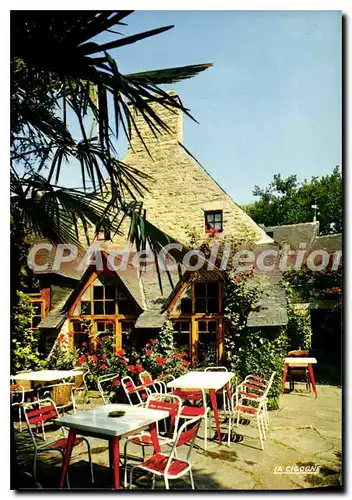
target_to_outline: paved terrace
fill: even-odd
[[[203,451],[203,437],[204,427],[200,430],[192,456],[193,468],[196,490],[288,490],[337,486],[341,485],[341,388],[326,385],[318,387],[318,398],[307,392],[304,385],[296,384],[295,392],[281,396],[280,409],[270,412],[270,425],[264,452],[260,448],[255,421],[243,422],[236,430],[237,436],[228,448],[226,444],[220,446],[213,441],[208,442],[208,452]],[[112,489],[112,474],[108,466],[107,441],[90,438],[96,483],[93,487],[90,483],[90,476],[84,444],[74,449],[69,470],[71,488],[87,488]],[[59,453],[53,452],[47,455],[41,455],[38,464],[38,480],[44,488],[57,488],[59,480],[61,462]],[[25,470],[31,471],[31,457],[28,430],[16,433],[16,439],[19,451],[19,461]],[[320,466],[320,472],[313,474],[274,474],[275,467],[296,466]],[[138,476],[134,478],[135,487],[148,489],[152,486],[150,476]],[[171,481],[170,489],[190,489],[187,474],[184,479]],[[141,450],[130,443],[129,454],[141,457]],[[56,430],[47,434],[50,440],[60,433]],[[156,488],[164,488],[163,480],[156,480]],[[227,434],[227,425],[223,422],[222,431]],[[215,425],[212,418],[212,430],[215,434]]]

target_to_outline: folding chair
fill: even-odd
[[[63,437],[50,442],[40,443],[38,435],[33,432],[33,426],[40,424],[44,427],[44,423],[51,422],[59,416],[55,402],[49,398],[30,403],[25,403],[23,407],[26,422],[34,447],[33,475],[36,479],[37,457],[39,453],[51,451],[58,451],[62,456],[63,461],[64,459],[65,452],[67,445],[67,438],[66,438],[64,429],[62,426]],[[77,446],[84,441],[87,446],[92,483],[94,483],[93,465],[92,464],[90,446],[88,441],[86,438],[77,436],[73,446]],[[70,488],[68,476],[67,478],[67,486]]]
[[[162,446],[166,444],[173,444],[175,441],[178,429],[180,414],[182,405],[182,401],[178,396],[161,394],[150,394],[146,403],[146,408],[159,410],[168,411],[170,420],[168,431],[164,434],[159,433],[159,429],[157,424],[159,446]],[[131,435],[127,437],[124,447],[124,484],[127,488],[127,448],[129,443],[131,442],[136,445],[141,446],[142,450],[143,460],[145,459],[145,448],[153,446],[153,442],[150,433],[143,430],[141,433]]]
[[[132,477],[135,469],[141,469],[152,474],[153,475],[152,484],[152,489],[155,489],[155,480],[156,476],[163,477],[164,479],[166,489],[169,489],[169,480],[177,479],[188,473],[190,477],[191,487],[193,490],[195,487],[192,472],[191,455],[195,439],[197,435],[202,417],[198,417],[187,421],[179,428],[175,442],[169,455],[162,453],[157,453],[148,458],[147,460],[133,467],[130,472],[130,489],[132,489]],[[176,457],[177,449],[184,445],[190,445],[185,459],[179,459]]]

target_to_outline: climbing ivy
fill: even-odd
[[[266,286],[265,281],[249,273],[242,273],[238,276],[230,274],[224,285],[224,313],[228,321],[225,333],[225,348],[226,364],[236,374],[238,381],[243,380],[248,374],[254,373],[268,379],[274,370],[276,374],[273,385],[269,394],[269,408],[278,408],[278,402],[281,391],[281,382],[285,355],[287,351],[287,339],[285,330],[281,328],[270,327],[254,330],[246,326],[249,313],[258,307]]]

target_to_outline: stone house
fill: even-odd
[[[94,346],[96,336],[101,332],[109,330],[114,337],[116,349],[128,342],[140,343],[156,335],[168,317],[172,320],[175,332],[175,342],[189,350],[193,365],[203,361],[221,362],[224,355],[224,335],[225,323],[222,300],[222,285],[225,273],[216,267],[210,271],[203,269],[191,272],[181,267],[160,274],[161,288],[155,264],[140,272],[132,265],[134,249],[129,249],[128,264],[125,269],[111,271],[107,263],[112,251],[122,251],[126,242],[120,235],[112,238],[108,230],[97,234],[92,227],[92,235],[102,244],[104,267],[99,273],[90,265],[82,266],[83,250],[74,261],[63,263],[58,271],[53,265],[54,252],[41,251],[37,256],[40,262],[48,264],[46,269],[37,273],[40,283],[40,292],[31,295],[37,309],[33,326],[41,332],[44,349],[48,351],[59,333],[67,334],[72,349],[85,341]],[[189,245],[190,230],[205,238],[215,236],[222,245],[226,240],[250,241],[257,251],[278,247],[270,236],[249,217],[195,159],[183,144],[183,114],[155,105],[156,111],[171,131],[156,138],[140,116],[134,117],[149,153],[136,133],[131,135],[130,148],[122,161],[148,177],[143,181],[148,189],[144,195],[143,204],[148,220],[171,237],[185,245]],[[268,285],[260,306],[249,314],[248,327],[281,327],[287,323],[285,290],[280,283],[281,271],[267,272]],[[86,328],[87,321],[91,325],[89,335]],[[124,228],[127,235],[127,221]]]

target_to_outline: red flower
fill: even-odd
[[[150,343],[147,343],[145,347],[149,347],[147,348],[151,347],[151,344]]]
[[[141,364],[137,364],[136,367],[136,372],[138,373],[142,373],[144,370],[143,366]]]
[[[241,277],[236,277],[235,279],[237,283],[238,281],[238,283],[242,281],[242,278]]]
[[[121,362],[122,365],[126,366],[127,364],[127,360],[126,359],[122,359]]]
[[[116,355],[120,357],[124,356],[126,353],[126,351],[122,348],[116,351]]]
[[[68,334],[71,339],[73,337],[73,333],[71,330]]]
[[[87,343],[85,342],[83,342],[82,345],[82,347],[87,347]]]
[[[128,371],[132,373],[136,372],[135,371],[135,366],[133,365],[129,365],[128,367]]]
[[[134,357],[137,361],[138,360],[140,356],[139,354],[135,354]]]
[[[183,356],[184,358],[188,358],[188,354],[185,352],[184,351]]]
[[[77,361],[81,364],[85,363],[86,361],[86,357],[85,355],[81,355],[78,359]]]
[[[91,360],[93,363],[97,363],[98,362],[98,358],[95,354],[91,356]]]
[[[152,341],[151,339],[151,344],[158,344],[158,340],[157,339],[153,339]]]
[[[152,350],[146,350],[145,353],[148,357],[149,356],[152,354]]]
[[[61,343],[65,343],[66,341],[66,337],[64,333],[61,333],[58,338],[58,341]]]
[[[102,364],[100,368],[103,370],[104,370],[108,367],[107,366],[106,364]]]
[[[114,388],[115,387],[119,387],[121,384],[120,380],[119,379],[115,379],[113,383]]]
[[[186,360],[184,360],[183,359],[182,364],[184,367],[188,367],[190,364],[190,362]]]
[[[102,359],[106,359],[107,358],[107,354],[105,353],[102,354]]]
[[[185,354],[181,353],[180,354],[179,353],[177,357],[179,360],[183,359],[184,355]]]
[[[163,366],[165,362],[165,358],[163,358],[163,357],[159,355],[159,356],[156,357],[156,362],[159,367],[162,367]]]

